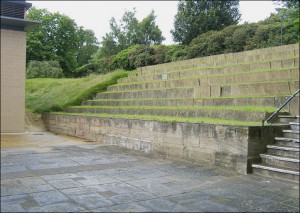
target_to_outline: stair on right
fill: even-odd
[[[261,154],[261,164],[252,164],[253,174],[272,178],[288,180],[294,182],[299,183],[299,135],[300,131],[299,124],[299,116],[293,116],[279,115],[279,123],[290,125],[288,129],[283,130],[283,137],[275,137],[275,144],[267,146],[267,154]]]

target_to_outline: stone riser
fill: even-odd
[[[286,180],[294,182],[299,183],[299,175],[290,174],[278,172],[276,171],[272,171],[259,168],[253,168],[253,174],[265,177],[273,178],[277,179]]]
[[[229,168],[244,174],[249,170],[249,159],[252,159],[260,154],[259,152],[267,146],[269,137],[273,138],[281,134],[282,128],[278,126],[252,127],[245,127],[229,125],[220,125],[200,123],[166,122],[149,120],[105,118],[90,116],[57,115],[53,114],[43,114],[43,119],[48,129],[49,130],[58,134],[65,134],[114,145],[140,150],[145,152],[149,152],[185,159],[195,162],[205,162]],[[263,130],[264,134],[260,134]]]
[[[273,49],[272,52],[270,48],[264,49],[260,49],[260,51],[255,50],[236,53],[232,53],[226,54],[216,55],[205,57],[192,59],[183,61],[179,61],[163,64],[139,68],[140,70],[130,75],[133,76],[163,71],[167,71],[176,69],[185,69],[200,66],[203,64],[205,65],[214,61],[214,65],[224,65],[238,63],[246,63],[264,60],[272,60],[280,58],[284,58],[290,56],[299,56],[299,46],[295,45],[289,45],[288,49],[279,48]]]
[[[264,83],[244,84],[237,84],[225,86],[203,86],[192,88],[176,88],[170,89],[150,90],[146,90],[122,92],[104,93],[97,94],[96,99],[129,99],[136,98],[134,99],[153,98],[195,98],[231,96],[238,96],[271,95],[286,94],[290,94],[294,91],[299,87],[299,81],[291,81],[289,82],[268,82]]]
[[[286,95],[281,97],[249,98],[233,98],[211,99],[163,99],[141,100],[136,99],[128,100],[108,100],[102,99],[82,101],[82,105],[99,106],[173,106],[171,107],[180,106],[252,106],[268,106],[277,107],[283,104],[286,100]],[[285,107],[284,106],[283,110],[292,113],[296,110],[293,109],[298,109],[299,97],[297,97]]]
[[[295,142],[281,141],[277,141],[276,140],[275,145],[280,146],[284,146],[295,147],[299,148],[299,142]]]
[[[285,157],[291,157],[299,159],[299,151],[296,152],[296,151],[281,150],[268,148],[267,154],[268,153],[269,155],[273,155]]]
[[[162,73],[156,73],[150,74],[143,76],[133,76],[121,79],[118,80],[118,83],[130,83],[147,81],[156,80],[164,80],[171,79],[186,78],[194,76],[208,75],[217,74],[215,75],[244,72],[249,72],[258,70],[281,69],[299,69],[299,58],[295,58],[293,59],[278,59],[277,61],[267,62],[262,62],[254,64],[235,65],[222,67],[204,66],[201,68],[190,70],[181,70]]]
[[[297,124],[289,124],[291,125],[291,129],[294,130],[298,130],[299,132],[300,128],[299,123]]]
[[[288,169],[299,170],[299,162],[295,162],[287,161],[280,159],[278,159],[270,157],[265,157],[264,155],[260,156],[262,157],[262,163],[263,165],[276,166],[286,168]]]
[[[290,69],[292,70],[277,71],[273,71],[254,73],[243,74],[231,75],[215,76],[198,78],[184,79],[173,80],[165,81],[162,80],[158,82],[152,82],[136,84],[126,85],[118,85],[118,84],[107,87],[107,91],[111,91],[134,90],[156,89],[160,88],[163,89],[168,88],[185,87],[211,85],[235,84],[242,83],[253,83],[267,81],[285,80],[287,81],[297,79],[299,79],[299,69]]]
[[[300,113],[296,114],[298,115],[281,116],[279,116],[279,118],[278,122],[280,123],[284,123],[286,124],[292,122],[300,123],[300,119],[299,115]],[[298,103],[299,106],[299,96],[295,96],[293,100],[292,100],[293,102],[296,98],[296,102]],[[299,112],[299,109],[298,110]]]
[[[283,133],[283,137],[290,138],[292,138],[299,139],[299,133],[295,133],[285,132]]]
[[[222,119],[233,120],[257,121],[264,119],[269,115],[264,112],[246,112],[242,111],[224,110],[191,110],[187,109],[183,110],[176,110],[178,109],[173,110],[143,109],[135,109],[115,108],[117,109],[109,108],[68,108],[66,112],[73,113],[95,113],[102,114],[100,113],[111,114],[119,114],[142,115],[166,116],[185,117],[202,117]]]

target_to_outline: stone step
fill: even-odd
[[[296,116],[292,115],[280,115],[279,117],[278,115],[279,121],[280,123],[284,123],[295,122],[300,122],[299,115]],[[299,96],[295,96],[295,98],[299,98]]]
[[[294,182],[299,183],[299,170],[296,170],[283,168],[276,166],[271,166],[259,164],[252,164],[253,174],[265,177],[273,178],[277,179],[281,179]]]
[[[282,137],[275,137],[275,145],[280,146],[286,146],[299,148],[299,139],[286,138]]]
[[[290,122],[289,124],[291,125],[291,129],[294,130],[295,130],[299,131],[300,129],[300,123],[298,122]]]
[[[225,65],[229,64],[246,63],[259,61],[266,60],[271,60],[284,58],[288,56],[299,56],[299,46],[293,45],[289,45],[289,49],[283,49],[281,48],[272,50],[268,49],[265,50],[271,52],[264,52],[262,48],[260,52],[253,50],[236,53],[231,53],[227,54],[215,55],[205,57],[197,58],[181,61],[172,62],[163,64],[154,65],[138,68],[138,71],[130,73],[130,76],[134,76],[152,73],[159,72],[165,72],[171,70],[178,70],[196,67],[201,65],[206,66],[209,64],[215,66]]]
[[[70,107],[65,110],[69,113],[85,113],[108,114],[117,114],[140,115],[168,116],[183,117],[205,117],[218,119],[233,120],[238,120],[251,121],[255,122],[264,119],[270,115],[270,113],[259,111],[236,110],[228,108],[229,109],[223,109],[216,107],[209,109],[204,108],[200,107],[166,107],[168,108],[163,107],[143,106],[142,107],[136,106],[110,107],[112,106],[82,106],[78,107]]]
[[[281,146],[271,145],[267,145],[267,153],[271,155],[283,156],[284,157],[290,157],[299,158],[299,148],[295,147]]]
[[[185,69],[172,70],[167,72],[161,73],[149,73],[139,76],[133,76],[129,73],[128,77],[120,79],[116,82],[121,83],[129,83],[150,81],[159,80],[168,80],[173,79],[186,78],[195,76],[212,75],[218,75],[222,74],[248,72],[261,71],[273,69],[277,70],[298,69],[299,71],[299,57],[293,58],[279,59],[272,61],[261,61],[256,63],[238,64],[234,64],[223,66],[204,66],[195,68]]]
[[[299,139],[299,137],[300,131],[296,130],[283,130],[283,136],[287,138],[290,138]]]
[[[159,98],[155,99],[99,99],[83,101],[81,105],[104,106],[163,106],[247,106],[251,105],[256,106],[265,106],[278,107],[278,105],[281,105],[287,100],[285,99],[290,96],[281,96],[261,97],[257,96],[249,97],[244,97],[210,98],[204,99],[183,98],[163,99]],[[288,111],[288,105],[282,109]]]
[[[153,89],[162,88],[189,87],[193,86],[216,85],[230,84],[245,83],[250,83],[266,81],[284,80],[287,81],[295,79],[299,79],[299,68],[293,68],[295,69],[277,70],[267,70],[259,72],[252,72],[236,73],[238,74],[231,73],[216,75],[192,76],[171,79],[167,80],[144,81],[129,83],[112,85],[107,88],[107,91],[137,90]]]
[[[298,170],[299,172],[299,159],[297,158],[285,157],[272,155],[264,154],[259,155],[261,156],[262,160],[262,164],[270,166],[278,166],[289,169]]]
[[[128,99],[157,98],[197,98],[214,97],[247,96],[272,95],[276,96],[282,94],[290,94],[294,89],[299,87],[299,80],[297,81],[275,81],[261,82],[246,84],[234,84],[218,86],[210,86],[188,87],[163,89],[143,90],[116,91],[112,92],[108,92],[100,93],[96,95],[96,99]]]

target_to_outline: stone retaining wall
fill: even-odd
[[[44,114],[43,118],[49,131],[56,133],[79,137],[94,141],[99,141],[107,144],[114,145],[142,151],[160,154],[170,157],[175,157],[188,159],[194,162],[204,162],[232,169],[243,174],[250,172],[250,163],[255,162],[259,159],[259,154],[264,153],[268,144],[272,144],[275,136],[281,136],[281,126],[250,127],[196,123],[166,122],[146,120],[104,118],[89,116],[59,115],[51,114]]]

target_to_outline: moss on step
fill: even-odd
[[[136,109],[155,110],[224,110],[235,111],[256,112],[268,112],[270,113],[276,111],[277,108],[269,106],[178,106],[174,107],[170,106],[96,106],[85,105],[81,106],[72,106],[68,108],[87,108],[92,109],[96,108],[101,109],[120,109],[118,108],[127,109]]]
[[[239,120],[226,120],[209,118],[199,117],[178,117],[164,116],[144,115],[140,115],[114,114],[105,114],[83,113],[70,113],[58,112],[54,112],[50,114],[63,115],[85,116],[95,117],[112,118],[130,119],[143,120],[151,120],[167,122],[175,122],[196,123],[217,124],[223,125],[227,125],[248,126],[260,126],[262,122],[237,121]]]

